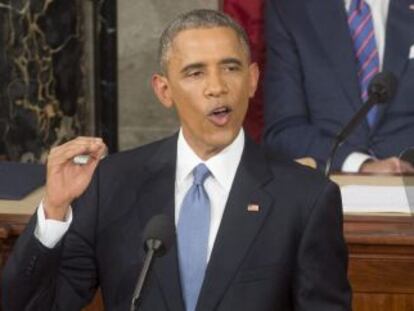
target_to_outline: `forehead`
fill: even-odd
[[[168,52],[168,57],[169,61],[183,61],[187,62],[198,61],[206,61],[209,59],[228,57],[236,57],[242,60],[247,60],[247,53],[238,36],[234,30],[228,27],[215,27],[211,28],[199,28],[183,30],[176,35]]]

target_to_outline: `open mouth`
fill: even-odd
[[[232,109],[228,107],[224,106],[220,107],[219,107],[210,112],[208,116],[210,121],[212,121],[215,125],[219,126],[223,126],[227,124],[228,123],[230,119],[230,115],[232,111]]]

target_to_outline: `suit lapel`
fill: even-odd
[[[414,5],[414,0],[391,0],[390,3],[387,21],[385,41],[386,39],[383,64],[383,70],[391,72],[395,75],[398,81],[399,81],[403,74],[408,61],[410,46],[414,44],[414,11],[409,8],[410,5]],[[374,131],[383,117],[385,112],[392,104],[390,105],[380,105],[378,108],[378,116],[374,125]]]
[[[259,188],[267,181],[271,178],[266,166],[266,161],[254,144],[247,140],[244,152],[232,186],[211,256],[207,269],[205,279],[201,290],[197,307],[197,311],[210,311],[215,309],[237,271],[251,244],[266,218],[271,202],[271,197]],[[248,212],[247,207],[249,203],[259,204],[260,212]]]
[[[149,177],[146,181],[145,189],[142,191],[143,197],[140,201],[139,206],[142,207],[141,217],[147,222],[152,217],[157,214],[163,213],[174,220],[175,190],[175,175],[176,163],[177,135],[165,141],[160,147],[147,166]],[[184,306],[182,298],[178,266],[176,243],[174,243],[168,253],[164,256],[156,259],[153,267],[159,284],[168,306],[169,310],[180,310],[184,311]]]
[[[384,70],[393,72],[397,78],[400,78],[408,61],[410,46],[414,44],[414,11],[409,9],[409,4],[414,5],[414,1],[402,0],[391,0],[388,15],[386,31],[386,40],[383,66]]]
[[[353,43],[350,34],[347,22],[347,18],[343,0],[319,1],[321,0],[311,0],[306,2],[308,11],[312,24],[316,30],[317,34],[335,73],[339,80],[350,104],[354,106],[355,110],[359,109],[362,103],[360,97],[359,84],[358,79],[356,74],[357,70],[355,58],[353,50]]]

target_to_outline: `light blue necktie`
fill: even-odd
[[[210,202],[204,187],[204,182],[210,173],[207,167],[203,164],[199,164],[194,168],[193,173],[194,180],[192,185],[184,197],[180,212],[177,229],[178,243],[178,251],[180,270],[181,283],[186,307],[186,311],[194,311],[196,307],[199,294],[203,281],[207,264],[207,256],[208,242],[210,223]]]
[[[370,8],[364,0],[352,0],[349,12],[348,13],[348,22],[354,46],[355,55],[357,62],[358,76],[361,92],[361,99],[365,102],[368,98],[368,87],[371,80],[379,71],[379,55],[375,35],[372,16]],[[368,122],[371,127],[374,124],[377,112],[377,108],[375,105],[369,112],[367,116]]]

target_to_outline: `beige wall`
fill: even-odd
[[[118,0],[118,49],[119,61],[118,65],[119,81],[119,142],[121,150],[144,144],[172,133],[178,128],[178,123],[174,112],[167,110],[160,105],[153,94],[150,84],[150,76],[156,69],[156,59],[158,39],[160,34],[167,23],[178,14],[196,8],[208,8],[217,9],[219,1],[213,0]]]

